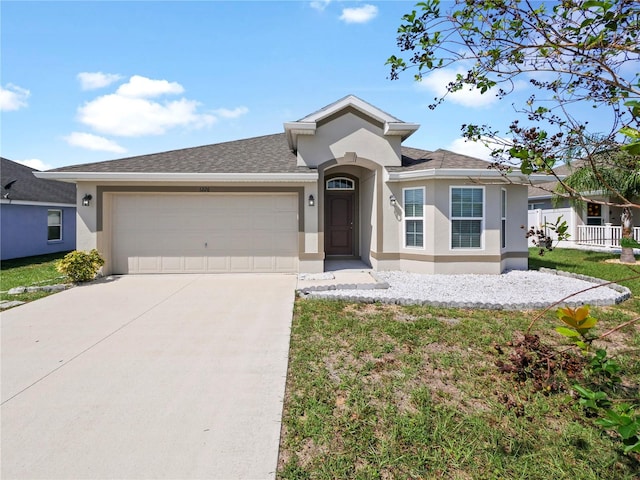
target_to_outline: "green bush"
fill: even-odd
[[[59,260],[56,266],[57,270],[71,279],[74,283],[90,281],[94,279],[99,269],[105,262],[96,249],[94,249],[89,252],[80,251],[76,250],[69,253]]]

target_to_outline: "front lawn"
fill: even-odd
[[[55,264],[58,260],[62,259],[67,252],[58,253],[10,260],[5,260],[0,263],[0,300],[17,300],[25,302],[31,301],[52,294],[49,292],[39,292],[27,293],[16,295],[8,295],[7,292],[12,288],[20,286],[38,286],[51,285],[61,283],[67,283],[67,279],[55,269]]]
[[[518,341],[537,312],[512,312],[351,303],[319,300],[297,300],[294,316],[278,470],[278,478],[297,479],[359,478],[363,479],[428,478],[475,479],[636,479],[640,468],[640,457],[636,454],[624,455],[619,437],[595,427],[593,418],[585,414],[571,386],[577,380],[562,370],[540,389],[532,379],[518,380],[498,367],[497,362],[509,363]],[[625,388],[618,393],[637,398],[640,384],[640,326],[631,324],[595,346],[606,348],[622,368]],[[602,263],[602,254],[555,250],[540,259],[534,251],[530,263],[535,267],[543,265],[614,280],[631,276],[626,266]],[[618,307],[594,309],[592,313],[600,320],[598,331],[603,332],[639,314],[631,300]],[[563,350],[566,341],[552,329],[558,325],[552,310],[533,327],[544,343]],[[640,296],[640,281],[624,283]]]

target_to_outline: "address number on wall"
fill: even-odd
[[[199,187],[199,191],[202,192],[210,192],[210,187]]]

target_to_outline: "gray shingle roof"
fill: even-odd
[[[297,156],[289,150],[285,134],[277,134],[221,143],[120,159],[58,168],[50,171],[55,172],[127,172],[182,173],[301,173],[311,171],[306,167],[297,167]]]
[[[281,133],[215,144],[107,161],[62,167],[49,171],[54,172],[131,172],[176,173],[300,173],[309,172],[310,168],[297,166],[296,154],[289,149],[285,134]],[[445,168],[458,169],[483,169],[489,166],[489,162],[441,149],[434,152],[408,147],[402,147],[402,167],[389,167],[388,171],[410,171]]]
[[[414,171],[434,169],[488,169],[491,163],[483,160],[452,152],[447,150],[439,149],[433,152],[407,147],[402,147],[402,167],[388,167],[388,171]]]
[[[76,204],[76,185],[53,180],[38,179],[32,173],[37,170],[4,158],[0,158],[0,181],[1,193],[3,197],[7,194],[10,200],[32,201],[59,204],[57,203]],[[8,189],[4,187],[15,180]]]
[[[528,198],[541,197],[550,197],[557,186],[559,182],[551,175],[549,175],[550,181],[546,183],[542,183],[536,186],[528,186]],[[562,176],[571,174],[576,168],[580,168],[583,164],[579,161],[574,161],[571,166],[567,165],[562,165],[554,169],[557,175]]]

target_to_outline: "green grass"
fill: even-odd
[[[636,479],[640,468],[639,457],[622,455],[619,440],[599,430],[578,405],[565,378],[566,390],[552,395],[534,391],[529,382],[519,383],[497,369],[495,361],[508,359],[513,332],[524,331],[537,312],[513,312],[365,304],[315,300],[298,300],[295,307],[277,478],[285,479],[374,479],[419,478],[476,479]],[[534,268],[542,265],[610,279],[629,277],[625,266],[603,264],[588,252],[555,251],[539,259],[532,256],[531,263]],[[628,326],[598,346],[605,346],[622,366],[629,386],[637,393],[640,382],[640,327]],[[595,310],[602,332],[638,314],[627,301],[621,306]],[[545,342],[564,349],[563,339],[552,330],[556,324],[551,311],[533,327]],[[635,280],[626,285],[640,295],[639,284]]]
[[[6,292],[12,288],[20,286],[36,286],[51,285],[61,283],[66,283],[66,279],[55,269],[55,262],[63,257],[67,252],[29,257],[11,260],[5,260],[0,263],[0,300],[17,300],[25,302],[31,301],[52,294],[48,292],[39,292],[27,293],[16,295],[8,295]]]

